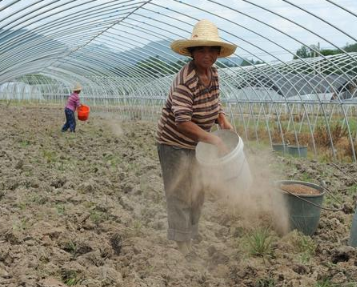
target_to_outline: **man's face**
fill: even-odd
[[[220,52],[219,47],[213,47],[204,46],[200,47],[197,47],[193,50],[192,55],[194,59],[196,65],[202,68],[206,69],[210,68],[214,64],[218,57]]]

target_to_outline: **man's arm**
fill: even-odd
[[[219,113],[218,119],[217,120],[219,125],[221,129],[226,129],[233,130],[233,126],[230,123],[226,117],[224,113]]]
[[[222,154],[228,153],[228,149],[221,139],[217,136],[211,133],[205,131],[197,125],[191,121],[184,121],[186,122],[181,122],[177,124],[178,130],[191,139],[197,142],[203,142],[215,145],[219,150]]]

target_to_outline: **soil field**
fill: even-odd
[[[11,106],[0,105],[0,286],[49,287],[72,286],[102,287],[175,286],[221,286],[317,286],[357,286],[357,249],[348,245],[357,192],[357,164],[324,162],[280,156],[266,148],[245,146],[245,152],[254,180],[250,193],[241,193],[231,186],[228,192],[224,182],[207,182],[206,198],[200,225],[200,238],[193,243],[193,258],[185,258],[166,237],[167,224],[166,209],[161,172],[155,144],[156,123],[140,121],[122,121],[114,114],[103,114],[92,112],[87,122],[77,122],[77,133],[61,133],[64,117],[63,108]],[[284,206],[275,196],[273,181],[280,179],[290,179],[306,181],[323,185],[327,190],[323,205],[338,211],[322,210],[318,227],[312,238],[297,231],[283,233],[276,216],[277,206]]]

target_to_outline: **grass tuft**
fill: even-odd
[[[273,238],[268,228],[259,228],[250,233],[246,238],[248,245],[248,251],[251,256],[264,257],[268,257],[272,256],[273,252],[272,246]]]

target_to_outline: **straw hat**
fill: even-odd
[[[81,91],[82,90],[82,86],[78,83],[76,83],[73,88],[73,91]]]
[[[191,47],[206,46],[221,46],[221,51],[218,57],[223,58],[221,57],[226,57],[234,53],[234,52],[237,47],[236,45],[225,42],[220,39],[218,32],[218,28],[211,22],[207,20],[201,20],[194,26],[191,37],[190,39],[185,39],[173,41],[171,44],[171,49],[175,52],[179,54],[187,56],[191,56],[191,55],[187,48]]]

